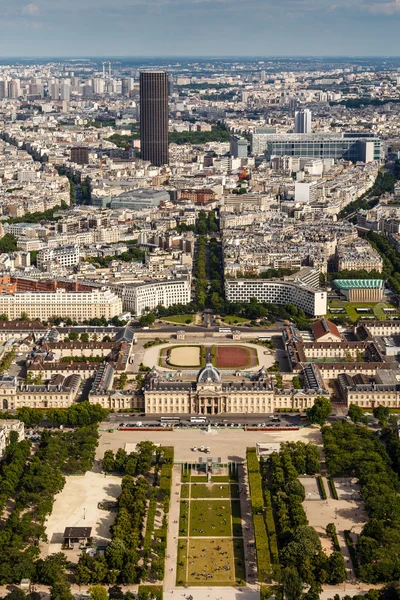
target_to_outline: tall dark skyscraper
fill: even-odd
[[[168,73],[159,71],[146,71],[140,73],[140,127],[141,149],[141,156],[143,160],[150,161],[153,165],[160,166],[169,163],[168,148]]]

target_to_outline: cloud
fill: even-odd
[[[39,9],[38,5],[33,3],[29,3],[22,8],[22,15],[34,16],[38,15],[39,11]]]
[[[393,1],[378,3],[374,3],[366,5],[365,8],[368,12],[375,14],[392,15],[398,13],[400,14],[400,0],[391,0]]]

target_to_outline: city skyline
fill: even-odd
[[[15,56],[15,33],[24,31],[18,42],[18,53],[22,56],[97,56],[104,55],[107,47],[113,48],[112,56],[203,56],[207,55],[230,56],[372,56],[398,56],[400,52],[397,35],[400,13],[400,0],[381,2],[374,0],[338,0],[333,4],[325,0],[285,0],[278,4],[268,1],[248,0],[240,7],[230,0],[223,0],[212,3],[207,0],[167,0],[152,2],[117,0],[112,4],[90,0],[79,2],[73,0],[67,4],[47,0],[7,2],[0,0],[3,18],[0,27],[0,57]],[[371,38],[379,42],[371,53]],[[385,46],[381,49],[378,44],[384,39]]]

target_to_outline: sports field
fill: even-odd
[[[214,346],[215,366],[218,368],[241,368],[257,366],[258,362],[257,353],[255,349],[242,346]]]
[[[244,585],[246,569],[244,559],[243,534],[239,495],[239,487],[237,483],[194,483],[192,477],[189,483],[183,483],[181,490],[181,505],[179,527],[177,566],[177,585],[222,585],[226,586]]]

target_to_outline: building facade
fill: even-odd
[[[302,310],[307,314],[316,317],[325,315],[327,311],[327,292],[318,289],[314,289],[303,284],[291,281],[255,279],[245,279],[241,280],[225,280],[225,292],[227,300],[231,302],[248,302],[251,298],[256,297],[259,302],[265,302],[282,305],[290,303]]]
[[[168,148],[168,73],[163,71],[146,71],[140,73],[140,126],[141,156],[143,160],[150,161],[153,165],[160,166],[166,165],[169,161]]]
[[[122,301],[117,295],[106,289],[102,289],[85,292],[69,292],[64,289],[58,289],[54,292],[18,292],[14,294],[0,295],[0,313],[6,314],[9,319],[18,319],[25,313],[29,319],[45,321],[52,317],[70,318],[78,322],[103,317],[109,319],[122,313]]]
[[[253,133],[251,146],[253,155],[265,154],[269,160],[274,156],[293,156],[325,159],[330,158],[337,160],[344,159],[353,162],[369,162],[376,161],[380,163],[383,157],[383,152],[380,139],[370,134],[366,137],[364,134],[328,133],[302,134],[277,134]]]
[[[286,393],[275,389],[271,381],[263,370],[259,372],[257,378],[251,382],[223,382],[220,371],[208,362],[199,372],[195,382],[172,381],[153,370],[147,377],[144,390],[144,407],[146,414],[195,414],[206,415],[229,414],[267,414],[272,413],[281,408],[304,410],[312,406],[318,396],[312,392],[308,394],[290,392]]]
[[[122,298],[123,309],[132,313],[137,316],[141,316],[147,309],[153,309],[160,305],[166,308],[175,304],[188,304],[191,300],[191,287],[189,278],[183,278],[174,280],[158,281],[130,286],[126,286],[122,289],[116,289],[116,293],[120,294]]]
[[[312,112],[308,109],[303,109],[295,112],[295,133],[306,134],[310,134],[312,130]]]

